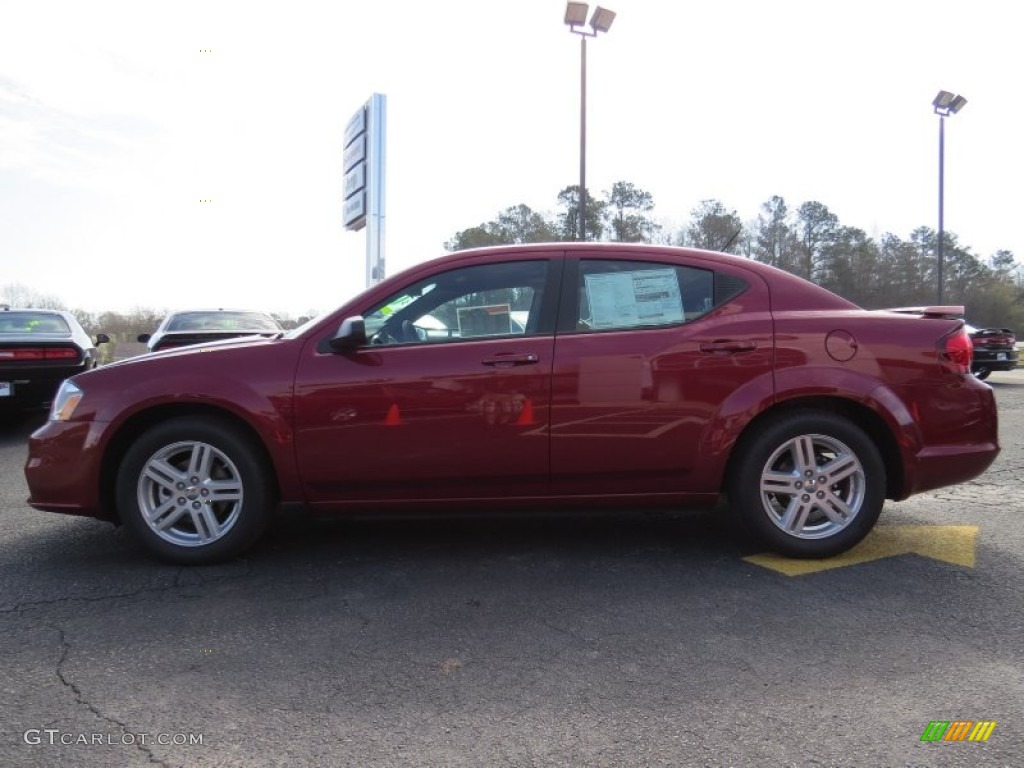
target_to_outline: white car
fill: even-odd
[[[196,344],[244,336],[260,335],[269,337],[283,333],[283,328],[270,314],[247,310],[204,309],[179,311],[166,316],[153,334],[140,334],[137,341],[147,344],[148,351],[153,352]]]

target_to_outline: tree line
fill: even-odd
[[[689,221],[676,231],[667,231],[653,219],[654,197],[628,181],[614,183],[602,199],[585,192],[585,232],[587,241],[668,244],[728,252],[778,267],[820,285],[868,309],[936,304],[937,294],[937,231],[924,225],[913,230],[907,240],[888,232],[876,240],[857,227],[846,225],[820,201],[807,201],[792,209],[780,195],[763,202],[755,218],[746,221],[718,199],[703,200],[690,213]],[[1009,250],[999,250],[984,260],[960,243],[956,234],[946,231],[943,237],[943,304],[964,304],[967,319],[978,326],[1007,326],[1024,334],[1024,268]],[[491,245],[538,242],[572,241],[577,239],[579,186],[566,187],[558,194],[556,213],[542,214],[521,203],[507,208],[491,220],[458,232],[444,244],[448,251]]]
[[[781,196],[773,196],[761,206],[755,218],[746,221],[718,199],[702,200],[690,213],[690,218],[679,230],[667,231],[652,216],[655,206],[652,194],[631,183],[619,180],[599,198],[586,193],[586,239],[628,243],[670,244],[727,252],[772,265],[816,283],[868,309],[935,304],[937,296],[937,232],[929,226],[917,227],[906,240],[888,232],[874,240],[861,229],[844,224],[820,201],[807,201],[792,209]],[[944,303],[965,305],[967,319],[978,326],[1010,327],[1024,336],[1024,268],[1009,250],[1000,250],[982,260],[952,232],[944,232]],[[568,186],[558,193],[556,213],[540,213],[521,203],[505,209],[492,220],[458,232],[444,245],[448,251],[499,244],[570,241],[577,240],[579,186]],[[128,312],[93,312],[71,309],[88,333],[105,332],[118,341],[134,341],[139,334],[153,331],[167,311],[138,307]],[[59,298],[17,284],[0,286],[0,302],[12,306],[69,309]],[[274,314],[284,328],[290,329],[306,321],[312,314],[302,317]]]

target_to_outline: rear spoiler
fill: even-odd
[[[963,318],[965,309],[963,305],[949,305],[947,306],[932,306],[923,308],[922,315],[926,317],[957,319]]]
[[[919,314],[925,317],[931,318],[950,319],[962,319],[964,315],[965,309],[963,305],[939,305],[937,306],[915,307],[901,307],[888,309],[883,311],[895,312],[906,314]]]

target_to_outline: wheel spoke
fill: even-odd
[[[173,525],[185,514],[185,508],[177,505],[175,499],[171,498],[151,511],[147,513],[146,517],[150,525],[160,530],[164,530]]]
[[[204,487],[211,491],[210,501],[240,501],[242,497],[242,484],[238,480],[232,479],[225,480],[211,480],[204,483]]]
[[[829,492],[826,497],[819,506],[829,520],[836,524],[841,526],[846,524],[849,520],[854,511],[840,498],[833,493]]]
[[[761,480],[761,489],[764,493],[787,494],[793,494],[798,491],[793,485],[799,478],[792,473],[788,472],[774,472],[770,471],[764,473]]]
[[[193,446],[190,458],[188,472],[191,477],[197,477],[203,480],[210,477],[210,470],[214,455],[214,449],[209,445],[202,443],[196,443]]]
[[[802,531],[813,508],[813,503],[801,501],[800,496],[793,496],[790,501],[785,510],[782,517],[781,524],[784,529],[791,533],[798,534]]]
[[[835,484],[861,471],[861,466],[856,456],[846,453],[837,455],[833,460],[828,462],[819,469],[820,473],[827,477],[829,484]]]
[[[164,460],[157,460],[149,461],[143,472],[144,476],[171,493],[176,493],[176,483],[184,481],[185,475],[175,467]]]
[[[798,471],[800,475],[805,475],[808,471],[814,472],[816,468],[814,445],[814,439],[809,435],[803,435],[793,440],[791,444],[791,452],[796,470]]]
[[[201,543],[207,543],[218,538],[221,533],[221,524],[217,519],[212,508],[208,505],[204,504],[197,510],[192,510],[191,515],[193,524]]]

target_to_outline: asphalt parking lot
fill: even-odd
[[[0,428],[0,766],[1020,766],[1024,761],[1024,369],[990,376],[1000,407],[1002,455],[979,480],[886,506],[877,534],[841,566],[795,576],[746,558],[755,554],[712,515],[299,522],[276,531],[245,558],[220,567],[182,568],[159,565],[141,553],[122,531],[100,522],[33,511],[25,502],[25,439],[43,417],[19,419]],[[934,721],[996,722],[987,741],[921,741]]]

